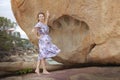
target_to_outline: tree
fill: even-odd
[[[11,32],[13,33],[10,32],[9,35],[6,31],[9,29],[10,30],[10,28],[14,28],[18,25],[16,23],[11,21],[11,20],[4,17],[0,17],[0,51],[9,51],[9,53],[11,49],[11,51],[15,51],[18,50],[22,48],[22,50],[28,49],[33,47],[33,46],[30,42],[29,40],[20,38],[20,33],[18,32]]]
[[[7,30],[11,28],[13,28],[17,25],[16,24],[15,22],[11,22],[11,20],[4,17],[0,17],[0,50],[2,50],[9,51],[13,46],[12,41],[13,43],[13,37],[10,35],[6,33],[6,29]]]
[[[16,23],[15,22],[11,22],[11,20],[4,17],[0,17],[0,30],[3,31],[8,30],[6,29],[12,28],[16,26]]]

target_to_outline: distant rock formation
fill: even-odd
[[[108,64],[106,63],[120,64],[120,4],[119,6],[120,0],[57,0],[59,1],[53,0],[11,0],[12,8],[15,17],[19,25],[25,32],[29,38],[31,42],[37,45],[37,39],[35,38],[33,33],[31,33],[32,28],[33,28],[37,21],[36,16],[39,11],[46,12],[48,9],[50,13],[50,18],[48,24],[50,28],[50,36],[52,37],[52,41],[61,49],[61,53],[56,57],[54,59],[65,64],[87,63],[94,62],[92,63],[97,63]]]

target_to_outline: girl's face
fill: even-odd
[[[44,21],[45,18],[43,14],[39,14],[38,18],[39,20],[40,21]]]

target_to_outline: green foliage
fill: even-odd
[[[13,48],[12,40],[11,36],[6,33],[7,32],[1,31],[0,32],[0,50],[3,50],[8,51],[12,48]]]
[[[16,23],[11,21],[11,20],[4,17],[0,17],[0,27],[2,31],[7,30],[7,29],[15,27],[17,24]]]
[[[34,71],[30,68],[26,68],[28,69],[24,69],[17,71],[16,70],[16,74],[25,74],[33,72]]]
[[[9,51],[12,47],[13,49],[13,45],[12,41],[13,43],[13,39],[12,35],[7,34],[6,29],[7,31],[10,27],[11,28],[15,27],[16,23],[15,22],[11,22],[11,20],[4,17],[0,17],[0,50],[5,51]]]
[[[16,27],[16,23],[15,22],[11,22],[11,20],[4,17],[0,17],[0,50],[5,51],[9,51],[14,48],[14,50],[19,47],[23,48],[24,49],[28,49],[34,46],[28,41],[30,40],[20,38],[20,33],[18,32],[9,32],[8,34],[7,30],[11,28],[15,28]]]
[[[21,37],[19,32],[15,32],[14,31],[13,36],[20,38]]]
[[[16,23],[15,22],[11,22],[11,20],[4,17],[0,17],[0,28],[2,31],[6,30],[10,28],[12,28],[16,26]]]

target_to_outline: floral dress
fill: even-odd
[[[49,32],[49,27],[45,24],[41,23],[43,22],[39,22],[34,26],[37,27],[38,27],[38,33],[40,34],[40,38],[38,43],[39,45],[39,53],[38,60],[40,60],[44,58],[48,58],[56,56],[60,51],[60,50],[57,46],[52,43],[51,38],[48,34]]]

